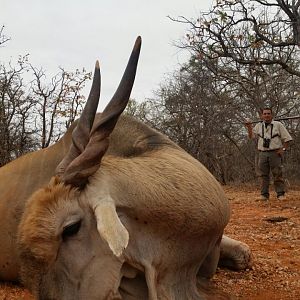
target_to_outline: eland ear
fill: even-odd
[[[67,166],[64,172],[61,176],[63,182],[81,188],[85,186],[88,180],[89,176],[93,175],[100,167],[101,160],[107,149],[109,144],[109,136],[113,130],[121,113],[123,112],[128,102],[134,81],[141,47],[141,37],[137,37],[136,41],[123,76],[119,85],[114,95],[109,103],[104,110],[98,122],[93,127],[89,136],[89,140],[82,152],[81,142],[77,142],[76,135],[73,139],[73,145],[76,153],[80,152]],[[79,134],[79,135],[81,139],[81,134]]]
[[[120,220],[116,210],[116,207],[113,200],[109,197],[102,201],[97,203],[94,209],[94,213],[96,218],[97,225],[97,229],[102,239],[106,241],[109,247],[115,256],[120,257],[123,253],[124,249],[127,247],[129,240],[129,234],[127,230]]]

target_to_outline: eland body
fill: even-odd
[[[128,101],[134,80],[141,43],[140,37],[136,42],[120,85],[111,101],[101,114],[96,114],[100,90],[100,71],[97,63],[91,92],[82,115],[67,132],[61,140],[49,148],[28,154],[0,168],[0,280],[21,280],[38,299],[197,299],[201,299],[203,295],[197,287],[197,278],[209,278],[213,276],[220,258],[229,266],[238,269],[250,266],[250,251],[246,245],[223,236],[223,231],[229,220],[230,214],[229,203],[220,185],[205,167],[164,135],[128,116],[120,116]]]

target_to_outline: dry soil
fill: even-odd
[[[230,201],[232,210],[231,220],[226,229],[225,233],[231,237],[242,241],[248,244],[252,250],[254,263],[253,268],[240,272],[236,272],[224,269],[218,269],[216,274],[210,284],[215,289],[227,299],[284,300],[293,300],[300,299],[300,185],[291,187],[288,193],[286,201],[277,201],[273,191],[269,202],[256,201],[258,194],[258,187],[253,186],[236,186],[224,187],[226,193]],[[32,300],[33,298],[28,291],[21,287],[8,283],[0,283],[0,300],[22,300],[20,299]]]

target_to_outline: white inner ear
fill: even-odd
[[[121,222],[117,214],[115,205],[113,201],[109,196],[105,200],[101,198],[101,201],[97,202],[94,207],[94,211],[97,223],[97,229],[102,239],[104,239],[108,244],[113,253],[118,257],[120,257],[127,246],[129,241],[129,234],[127,230]]]

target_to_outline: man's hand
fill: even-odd
[[[252,129],[252,121],[250,119],[246,119],[244,123],[245,127],[246,126],[248,133],[248,137],[251,139],[254,137]]]
[[[252,120],[248,119],[246,119],[244,123],[244,124],[247,128],[252,127]]]
[[[276,153],[281,156],[283,156],[284,152],[285,152],[285,148],[281,148],[277,150],[276,149]]]

